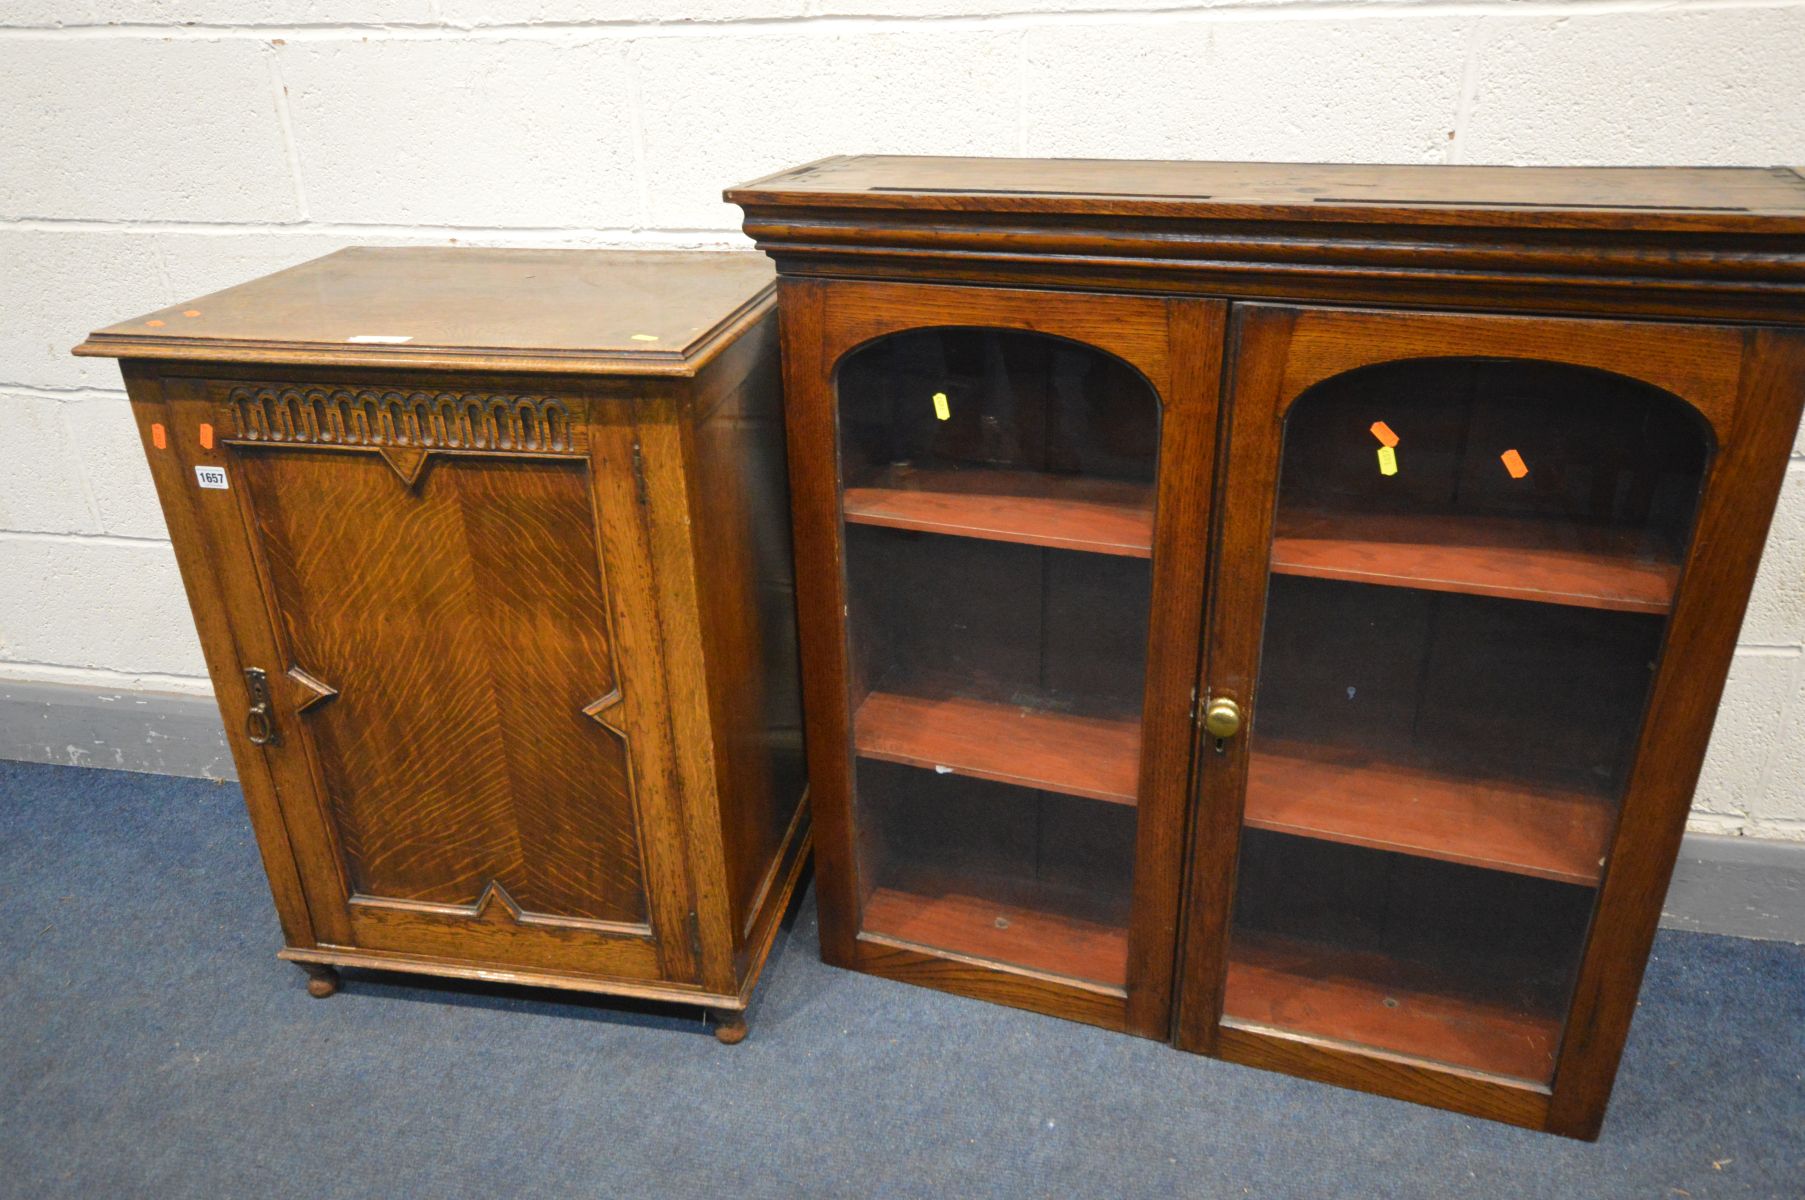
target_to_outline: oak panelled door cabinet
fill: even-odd
[[[1194,1051],[1579,1137],[1597,1134],[1805,392],[1805,180],[1791,170],[1421,168],[864,158],[832,158],[727,192],[778,271],[823,953],[832,963],[1155,1037]]]
[[[808,849],[777,347],[770,264],[757,255],[401,248],[350,250],[95,333],[77,353],[118,356],[191,602],[291,958],[309,971],[314,996],[331,995],[341,966],[381,968],[684,1002],[713,1009],[721,1041],[745,1036],[744,1008]]]

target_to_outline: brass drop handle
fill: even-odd
[[[262,669],[251,668],[244,671],[250,704],[246,717],[247,738],[253,744],[261,746],[276,745],[280,743],[280,736],[274,725],[270,693],[266,674]]]
[[[1242,711],[1235,701],[1226,697],[1216,697],[1209,701],[1204,714],[1204,728],[1211,736],[1218,739],[1229,739],[1239,732],[1242,724]]]

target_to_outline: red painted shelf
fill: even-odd
[[[1307,511],[1281,512],[1272,552],[1272,571],[1280,574],[1479,595],[1630,612],[1665,613],[1670,608],[1679,573],[1678,563],[1652,560],[1641,552],[1633,533],[1541,519],[1428,515],[1366,515]]]
[[[1150,557],[1154,494],[1150,486],[1120,481],[1009,470],[924,470],[895,466],[844,490],[843,509],[847,522],[1130,557]]]
[[[1007,902],[971,894],[971,888],[932,889],[915,882],[906,887],[877,887],[865,902],[862,928],[868,933],[926,948],[1119,987],[1126,985],[1127,937],[1125,924],[1091,919],[1059,911],[1060,896],[1034,896],[1031,888]]]
[[[931,699],[874,691],[855,713],[855,748],[864,757],[1121,804],[1137,802],[1140,741],[1139,722],[1086,717],[966,699]]]
[[[1562,1027],[1554,1006],[1544,1003],[1514,1005],[1462,995],[1472,981],[1443,976],[1383,954],[1345,950],[1307,941],[1237,932],[1232,943],[1224,1002],[1224,1023],[1234,1027],[1350,1045],[1540,1084],[1550,1081]]]
[[[1543,519],[1439,515],[1381,515],[1297,511],[1280,513],[1272,557],[1274,573],[1646,613],[1666,613],[1680,573],[1677,562],[1653,559],[1641,552],[1634,533]],[[1001,470],[926,470],[894,466],[845,490],[843,506],[847,522],[1131,557],[1150,556],[1154,505],[1151,486],[1118,481]]]
[[[1300,744],[1256,741],[1249,758],[1244,820],[1250,827],[1578,884],[1596,885],[1616,814],[1608,798],[1600,794],[1515,781],[1467,777],[1393,762],[1361,752],[1333,752]]]

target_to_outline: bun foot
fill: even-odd
[[[725,1010],[714,1010],[715,1024],[714,1035],[720,1043],[728,1045],[736,1044],[744,1040],[748,1032],[748,1025],[743,1011]]]
[[[307,990],[310,996],[317,998],[325,998],[333,995],[340,989],[340,977],[338,971],[331,966],[320,964],[302,963],[302,969],[308,974]]]

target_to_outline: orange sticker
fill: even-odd
[[[148,327],[163,327],[166,323],[159,319],[146,320],[145,325]]]
[[[209,450],[213,448],[214,442],[214,429],[210,423],[200,423],[199,428],[199,439],[201,447]]]
[[[1513,479],[1520,479],[1528,475],[1528,468],[1518,451],[1514,448],[1506,451],[1500,456],[1502,462],[1508,472]]]
[[[1399,443],[1399,438],[1385,422],[1376,420],[1370,428],[1373,435],[1386,447],[1396,447]]]
[[[189,309],[191,310],[185,310],[182,315],[185,317],[192,318],[199,317],[201,314],[200,310]]]
[[[154,423],[151,427],[151,437],[154,447],[159,450],[167,449],[167,435],[165,427],[162,423]]]

